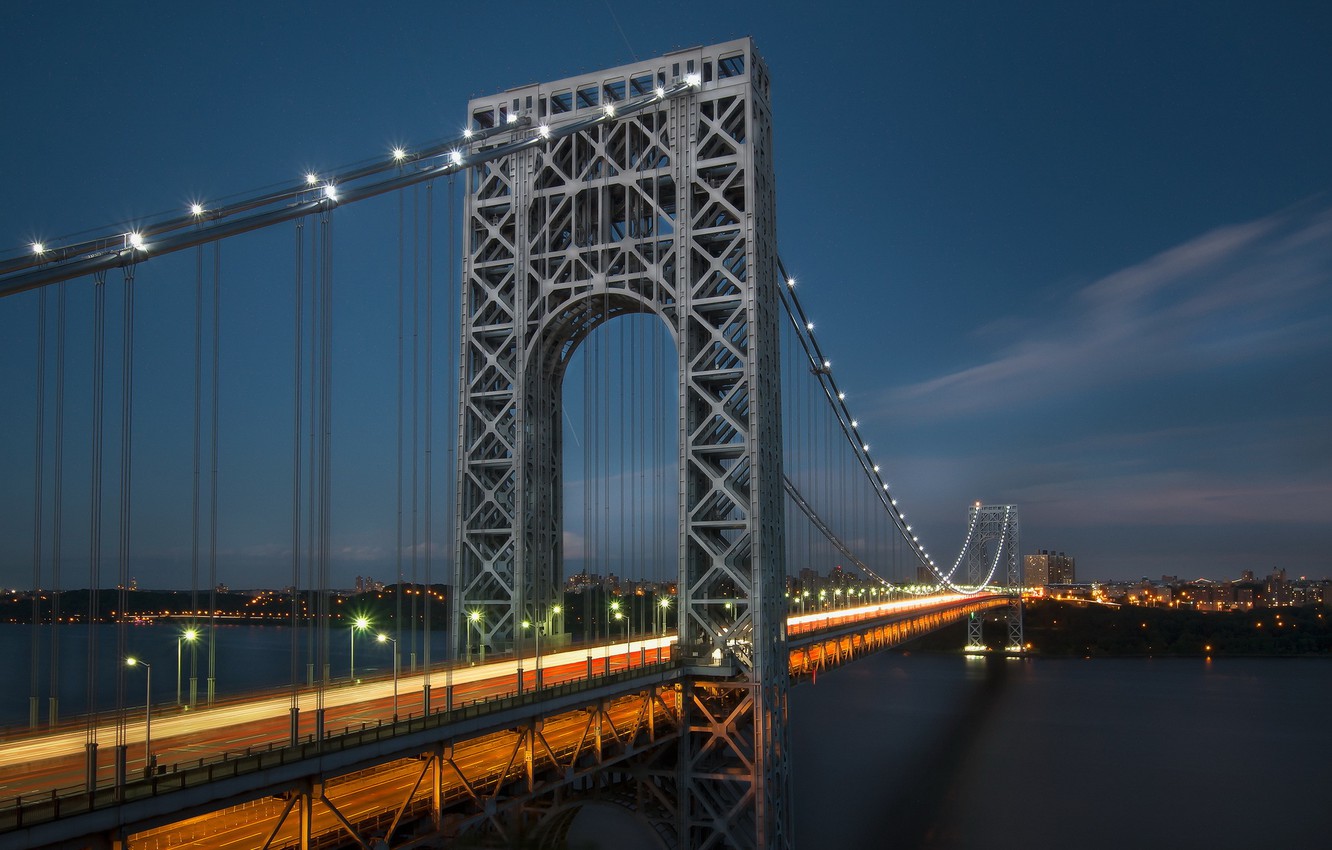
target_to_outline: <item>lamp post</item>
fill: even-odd
[[[381,643],[388,642],[392,642],[393,658],[393,703],[392,712],[393,722],[397,723],[398,717],[398,640],[383,633],[377,634],[377,642]]]
[[[628,621],[623,612],[617,610],[614,614],[615,619],[622,622],[624,626],[623,634],[626,645],[626,665],[627,667],[629,662],[628,649]]]
[[[177,665],[176,688],[176,703],[179,707],[182,702],[181,679],[182,681],[182,646],[185,641],[192,644],[198,639],[198,633],[196,629],[192,628],[188,628],[179,635],[177,641]]]
[[[478,610],[473,610],[468,613],[469,626],[466,630],[466,653],[469,666],[472,665],[471,635],[471,625],[475,625],[478,632],[478,643],[480,644],[481,662],[484,663],[484,646],[481,622],[481,612]]]
[[[352,684],[356,683],[355,674],[355,635],[357,631],[363,631],[369,628],[370,622],[366,616],[358,616],[353,622],[350,631],[350,679]]]
[[[661,625],[660,634],[664,637],[666,633],[667,629],[668,612],[671,602],[669,596],[661,599],[658,603],[661,613]]]
[[[145,775],[150,775],[152,767],[151,744],[151,664],[131,656],[126,659],[127,666],[143,666],[146,671],[145,729]]]
[[[809,593],[807,590],[803,590],[800,595],[800,599],[801,613],[802,617],[806,612],[806,601],[809,597]]]

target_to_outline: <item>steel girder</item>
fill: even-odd
[[[468,115],[479,130],[529,115],[533,124],[517,137],[601,116],[684,79],[695,83],[687,93],[583,129],[481,166],[469,174],[466,208],[459,450],[455,633],[460,649],[470,628],[478,643],[504,649],[520,640],[519,623],[554,602],[562,573],[560,402],[564,370],[574,350],[596,326],[626,312],[656,315],[670,329],[678,354],[680,434],[678,621],[681,651],[712,677],[688,687],[685,734],[679,752],[680,845],[782,847],[790,843],[786,716],[787,667],[782,598],[784,573],[780,412],[779,304],[771,127],[767,69],[747,38],[471,101]]]
[[[1024,647],[1019,545],[1019,509],[1013,505],[983,505],[977,503],[970,507],[969,525],[974,529],[966,554],[969,584],[975,588],[987,583],[1003,587],[1009,599],[1004,612],[1007,628],[1005,652],[1022,652]],[[967,649],[979,649],[985,647],[982,631],[982,617],[977,613],[968,618]]]

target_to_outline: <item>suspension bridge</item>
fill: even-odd
[[[438,847],[457,841],[558,843],[589,799],[625,806],[661,847],[784,847],[792,844],[787,689],[820,671],[966,619],[969,650],[985,649],[981,614],[993,608],[1008,624],[999,649],[1023,651],[1016,507],[973,503],[957,559],[936,563],[911,526],[850,407],[797,284],[778,254],[769,69],[747,38],[472,100],[462,135],[214,203],[207,201],[112,232],[33,243],[0,259],[0,309],[30,310],[35,324],[32,479],[33,517],[33,627],[29,725],[8,734],[0,758],[0,847]],[[264,526],[281,553],[290,604],[290,685],[277,691],[237,693],[216,665],[220,481],[244,479],[246,497],[282,516]],[[146,517],[172,499],[189,503],[178,532],[191,578],[191,694],[183,706],[140,703],[127,637],[131,593]],[[343,532],[365,510],[390,518],[398,590],[393,627],[377,637],[392,646],[392,674],[342,679],[332,671],[332,637],[366,628],[333,595]],[[587,606],[575,633],[565,591],[575,571],[655,577],[661,615],[651,626]],[[394,420],[385,489],[341,479],[340,457],[362,451],[345,415],[388,386],[395,404],[374,416]],[[338,311],[347,291],[368,288],[395,305],[396,374],[358,374],[355,354],[374,322]],[[87,629],[86,686],[61,690],[57,643],[73,629]],[[62,587],[119,587],[116,609],[61,610]],[[183,494],[158,493],[157,453],[175,451],[192,472]],[[249,374],[254,396],[230,411],[221,384],[266,344]],[[166,400],[190,411],[174,436],[143,457]],[[114,671],[98,670],[98,622],[115,622]],[[810,598],[815,576],[844,564],[855,582]],[[142,350],[183,352],[173,381]],[[248,322],[224,324],[223,298],[244,301]],[[204,693],[195,695],[195,641],[207,650]],[[387,492],[393,506],[366,507],[347,492]],[[444,582],[449,615],[435,622],[433,593]],[[432,633],[447,635],[447,658],[432,658]],[[114,565],[103,531],[117,526]],[[97,689],[114,673],[114,703]],[[257,465],[246,457],[282,444]]]

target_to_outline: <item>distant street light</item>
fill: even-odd
[[[151,664],[130,656],[126,660],[127,666],[142,665],[146,671],[145,729],[145,776],[150,776],[152,771],[153,763],[151,752]]]
[[[369,628],[370,622],[366,616],[358,616],[353,622],[350,631],[350,679],[352,684],[355,684],[355,635],[357,631],[364,631]]]
[[[176,688],[176,703],[179,707],[182,702],[181,680],[182,676],[182,645],[186,642],[193,644],[198,638],[198,631],[193,628],[188,628],[179,635],[177,641],[177,665]]]
[[[378,643],[391,642],[393,646],[393,705],[392,710],[393,722],[396,723],[398,719],[398,670],[399,666],[398,657],[398,640],[380,632],[377,636]]]

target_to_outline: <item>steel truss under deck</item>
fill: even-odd
[[[783,535],[777,251],[768,72],[749,39],[742,39],[472,101],[468,113],[476,131],[513,122],[515,138],[547,138],[547,142],[486,163],[469,173],[466,212],[459,463],[456,637],[461,650],[470,629],[478,644],[501,650],[521,643],[520,622],[541,622],[555,601],[562,573],[561,391],[569,358],[593,329],[619,315],[637,313],[658,316],[673,335],[678,355],[680,432],[679,629],[681,650],[700,672],[684,686],[685,733],[678,751],[673,844],[683,847],[785,847],[791,842],[786,717],[788,675],[783,616]]]

